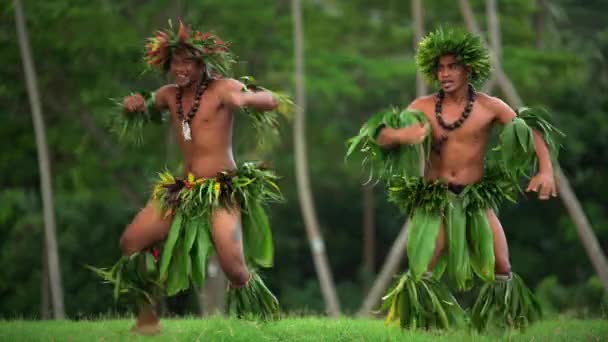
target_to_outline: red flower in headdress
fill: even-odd
[[[145,43],[145,49],[144,60],[149,66],[162,68],[168,60],[173,50],[179,45],[187,45],[197,50],[196,56],[204,59],[205,63],[210,63],[211,68],[222,73],[227,71],[232,63],[234,62],[233,57],[229,50],[229,44],[223,41],[213,34],[208,32],[203,32],[192,30],[183,22],[179,19],[179,26],[177,32],[173,31],[173,26],[168,30],[160,31],[156,31],[153,37],[148,38]],[[208,59],[209,56],[214,58]]]
[[[165,61],[169,51],[168,52],[169,37],[167,33],[162,31],[157,31],[154,37],[147,39],[147,42],[145,46],[146,53],[145,58],[148,64],[156,66],[157,65],[161,65]]]
[[[168,34],[165,32],[160,30],[156,32],[156,37],[160,42],[164,42],[165,44],[168,42],[169,38]]]
[[[185,26],[181,20],[180,19],[180,24],[178,34],[179,42],[184,43],[188,40],[189,36],[189,32],[187,27]]]
[[[208,39],[212,37],[212,34],[208,32],[202,33],[204,32],[196,31],[194,34],[194,38],[197,40],[203,40],[203,41]]]

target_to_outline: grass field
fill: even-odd
[[[531,326],[525,332],[517,331],[494,332],[482,335],[464,330],[448,332],[430,331],[404,331],[394,327],[386,328],[381,320],[357,319],[346,318],[336,319],[315,317],[287,318],[276,322],[262,323],[218,317],[204,318],[168,319],[162,321],[163,333],[152,337],[142,337],[130,333],[129,329],[133,321],[128,319],[76,321],[26,321],[20,320],[0,321],[0,341],[18,342],[23,341],[315,341],[448,341],[452,342],[459,341],[608,341],[608,320],[558,320],[544,321]]]

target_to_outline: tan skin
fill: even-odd
[[[448,136],[439,153],[432,153],[425,169],[425,179],[430,180],[440,179],[446,182],[465,185],[480,182],[484,172],[484,155],[492,125],[496,122],[506,124],[516,116],[515,112],[501,100],[477,91],[477,96],[471,113],[460,128],[450,131],[444,129],[438,124],[435,113],[436,94],[418,98],[409,105],[410,109],[419,110],[425,113],[429,121],[433,140],[438,140],[444,135]],[[443,119],[448,123],[456,121],[461,115],[468,101],[467,88],[470,71],[452,55],[440,56],[437,69],[437,77],[445,94],[442,107]],[[547,146],[538,132],[533,132],[535,149],[539,162],[539,172],[531,179],[526,191],[537,192],[542,201],[558,195]],[[416,125],[399,129],[384,128],[380,131],[377,141],[382,146],[388,148],[401,144],[418,144],[424,141],[427,133],[427,126]],[[494,237],[494,248],[496,260],[495,273],[500,274],[509,274],[511,269],[507,241],[502,226],[493,210],[487,209],[487,214]],[[436,243],[436,248],[428,268],[432,270],[445,247],[445,230],[442,224]]]
[[[279,104],[269,92],[242,92],[243,84],[233,79],[221,79],[212,81],[202,96],[198,110],[191,122],[192,141],[184,140],[181,123],[177,116],[176,93],[179,86],[183,89],[182,104],[184,115],[188,113],[194,101],[196,88],[204,73],[204,65],[185,50],[177,50],[172,55],[169,72],[176,83],[163,86],[156,93],[156,108],[162,111],[168,110],[171,114],[172,123],[184,160],[185,173],[190,172],[198,178],[206,178],[215,177],[218,172],[236,169],[232,149],[234,110],[243,107],[248,107],[260,110],[272,110]],[[234,287],[244,286],[249,279],[250,275],[245,263],[241,238],[241,214],[239,208],[217,209],[212,214],[212,235],[220,266]],[[166,238],[173,218],[163,218],[154,201],[149,201],[126,228],[120,240],[121,249],[126,256],[142,250]],[[141,95],[137,94],[125,98],[123,104],[126,111],[137,112],[145,111],[145,102]]]

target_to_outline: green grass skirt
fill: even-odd
[[[416,281],[409,272],[399,277],[395,284],[383,298],[383,309],[388,310],[388,314],[385,321],[387,325],[393,324],[407,329],[425,328],[423,329],[438,328],[446,329],[463,327],[466,323],[465,319],[466,315],[456,300],[445,286],[433,277],[423,277]]]
[[[226,297],[226,309],[228,314],[241,318],[248,318],[266,320],[278,319],[280,316],[279,304],[276,298],[266,286],[259,275],[255,271],[251,271],[251,278],[245,286],[240,288],[236,288],[230,287]]]
[[[157,203],[165,217],[174,217],[171,226],[160,255],[150,260],[151,252],[145,251],[128,256],[123,256],[112,268],[99,268],[89,267],[105,280],[115,286],[115,299],[124,294],[132,294],[136,296],[136,301],[143,301],[154,304],[154,295],[150,289],[155,289],[154,293],[161,293],[172,296],[193,286],[199,288],[203,286],[206,278],[208,258],[215,250],[211,232],[211,215],[216,208],[241,210],[243,237],[243,247],[247,264],[253,267],[271,267],[273,263],[273,251],[272,236],[269,221],[264,206],[267,202],[283,200],[276,182],[277,178],[274,173],[254,163],[244,163],[237,170],[218,173],[214,178],[198,179],[190,174],[184,179],[177,178],[167,172],[159,174],[159,180],[155,183],[152,197]],[[239,292],[243,302],[253,303],[269,296],[274,298],[257,275],[253,274],[249,287]],[[269,306],[252,306],[264,309]],[[264,299],[264,303],[270,303],[270,300]],[[270,314],[264,313],[264,318]]]
[[[472,309],[471,314],[471,321],[473,325],[477,330],[482,331],[490,327],[507,328],[525,328],[531,323],[539,320],[543,314],[539,303],[535,296],[526,286],[521,278],[513,272],[510,280],[498,280],[484,284]]]
[[[409,268],[413,278],[418,281],[427,270],[432,257],[441,225],[445,228],[446,245],[444,254],[440,259],[434,273],[440,277],[446,270],[450,279],[460,291],[471,289],[474,274],[486,281],[494,281],[495,258],[493,246],[493,234],[486,213],[487,209],[497,207],[498,203],[505,199],[511,199],[515,188],[509,183],[489,174],[480,183],[466,185],[460,194],[456,194],[449,190],[448,184],[438,181],[428,182],[421,178],[413,177],[393,177],[388,187],[390,201],[397,204],[403,211],[409,214],[407,249]]]

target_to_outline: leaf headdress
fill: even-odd
[[[436,72],[439,58],[444,55],[454,55],[464,65],[471,69],[471,75],[470,82],[476,86],[480,85],[489,78],[491,69],[489,52],[482,42],[480,37],[464,31],[455,29],[447,29],[439,28],[422,39],[419,44],[416,56],[416,62],[421,72],[424,76],[428,83],[432,84],[437,82]]]

